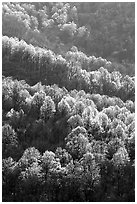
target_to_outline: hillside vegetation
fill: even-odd
[[[135,3],[120,3],[82,2],[64,3],[50,2],[10,3],[2,3],[2,75],[2,193],[3,202],[135,202],[135,58]]]

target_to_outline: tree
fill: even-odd
[[[84,154],[80,161],[81,164],[84,170],[82,173],[82,181],[84,189],[85,197],[86,195],[86,200],[91,201],[97,198],[95,197],[94,199],[94,192],[97,186],[99,186],[100,180],[100,168],[99,166],[95,161],[94,155],[91,153],[88,152]]]
[[[31,101],[31,108],[30,112],[32,116],[32,117],[37,118],[39,118],[40,114],[40,109],[43,104],[45,100],[46,95],[45,94],[44,92],[39,93],[37,92],[36,92],[33,97]]]
[[[77,101],[75,105],[74,104],[73,113],[75,114],[79,114],[81,117],[84,110],[85,106],[83,102],[81,101]]]
[[[73,129],[79,126],[84,126],[83,120],[82,120],[81,116],[77,114],[77,115],[72,116],[67,120],[69,121],[67,121],[70,128],[71,129]]]
[[[18,167],[17,162],[16,162],[12,159],[14,158],[8,157],[2,160],[2,187],[3,185],[2,198],[3,202],[7,201],[12,202],[10,201],[15,201],[16,199],[16,183],[18,179]]]
[[[2,84],[2,104],[3,110],[8,111],[12,108],[13,108],[14,104],[13,106],[13,98],[12,100],[13,93],[12,88],[13,84],[11,79],[8,79],[4,78]]]
[[[87,146],[88,142],[87,133],[84,127],[81,127],[79,126],[72,130],[72,131],[66,138],[66,146],[70,154],[71,154],[74,159],[79,158],[83,157],[82,156],[86,151]]]
[[[34,147],[29,147],[29,148],[25,150],[22,156],[19,160],[18,162],[21,169],[24,170],[29,167],[34,166],[32,165],[36,163],[37,164],[41,163],[41,156],[39,151]]]
[[[58,158],[55,158],[55,154],[53,152],[49,151],[45,151],[45,152],[42,157],[42,167],[45,174],[46,175],[49,171],[53,169],[57,169],[61,168],[61,166]]]
[[[18,186],[19,190],[18,195],[19,196],[18,200],[25,201],[39,201],[40,194],[42,189],[41,189],[43,185],[43,178],[42,167],[37,163],[33,163],[32,165],[27,167],[26,169],[21,171],[19,177],[19,182]]]
[[[56,149],[55,156],[57,158],[59,158],[61,165],[61,167],[64,167],[68,165],[72,160],[72,156],[68,153],[66,149],[61,149],[63,148],[59,147]]]
[[[40,117],[44,120],[46,121],[51,118],[54,114],[56,110],[55,109],[55,105],[53,101],[50,96],[46,96],[48,97],[45,97],[45,99],[42,106],[41,105],[40,112]]]
[[[123,147],[120,147],[117,151],[113,156],[113,160],[112,158],[114,165],[119,166],[120,165],[124,165],[130,161],[127,150]]]
[[[133,100],[134,102],[134,96],[135,90],[134,92],[135,87],[135,83],[134,82],[131,78],[131,76],[130,78],[127,74],[123,79],[121,83],[121,89],[119,91],[119,96],[121,93],[121,96],[123,100],[124,101],[129,100]]]
[[[63,115],[68,115],[71,111],[70,105],[68,103],[63,97],[60,102],[58,104],[58,108],[59,112]]]
[[[16,158],[17,154],[18,154],[17,149],[18,151],[18,140],[17,135],[14,130],[9,124],[5,124],[2,128],[2,150],[3,158],[5,158],[11,156]]]
[[[77,29],[77,25],[73,22],[64,24],[63,25],[60,30],[61,30],[60,38],[63,42],[67,43],[71,40],[72,40],[74,35],[75,35]]]

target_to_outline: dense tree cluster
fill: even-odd
[[[2,198],[4,202],[96,202],[134,202],[135,198],[135,109],[134,44],[134,3],[70,2],[72,3],[42,2],[24,3],[4,2],[2,10],[2,84]]]
[[[83,90],[87,92],[94,93],[98,93],[107,95],[112,96],[116,96],[120,98],[125,101],[125,100],[129,99],[134,101],[135,83],[133,77],[121,75],[119,71],[116,71],[111,63],[105,59],[101,58],[102,57],[97,58],[93,56],[87,57],[84,53],[76,51],[74,47],[69,53],[68,51],[65,58],[60,55],[57,55],[50,50],[47,50],[29,45],[24,41],[20,41],[16,38],[9,38],[5,36],[2,38],[3,48],[3,75],[9,75],[9,73],[13,76],[20,79],[24,79],[30,83],[30,84],[34,84],[39,81],[45,84],[57,84],[62,87],[65,86],[69,90],[75,89],[79,90]],[[111,72],[107,71],[113,69],[113,67],[115,71]],[[10,70],[8,69],[10,65]]]
[[[78,49],[82,50],[88,55],[95,55],[96,57],[101,56],[105,58],[110,59],[118,63],[122,63],[122,65],[130,68],[134,73],[135,43],[135,4],[132,2],[123,3],[113,2],[107,2],[103,3],[91,2],[82,3],[74,2],[68,3],[54,2],[30,3],[20,2],[16,3],[12,2],[4,2],[2,10],[2,17],[3,35],[6,35],[10,37],[17,37],[24,40],[28,43],[30,43],[36,46],[44,47],[52,50],[57,53],[64,55],[73,45],[78,47]]]
[[[3,137],[2,141],[3,149],[3,201],[11,200],[14,201],[133,201],[134,197],[134,182],[135,136],[135,105],[133,101],[129,100],[124,103],[121,99],[104,95],[87,93],[82,90],[81,91],[73,90],[69,92],[64,88],[60,88],[56,85],[46,86],[39,83],[34,86],[30,86],[23,81],[12,80],[12,78],[7,78],[3,77],[3,125],[2,129]]]

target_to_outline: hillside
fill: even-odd
[[[28,3],[22,2],[15,3],[10,2],[2,4],[2,101],[2,196],[3,202],[135,202],[135,58],[135,3],[130,3],[74,2],[70,3],[32,2]]]

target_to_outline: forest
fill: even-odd
[[[42,2],[2,2],[2,9],[2,202],[135,202],[135,197],[135,3],[131,2]]]

